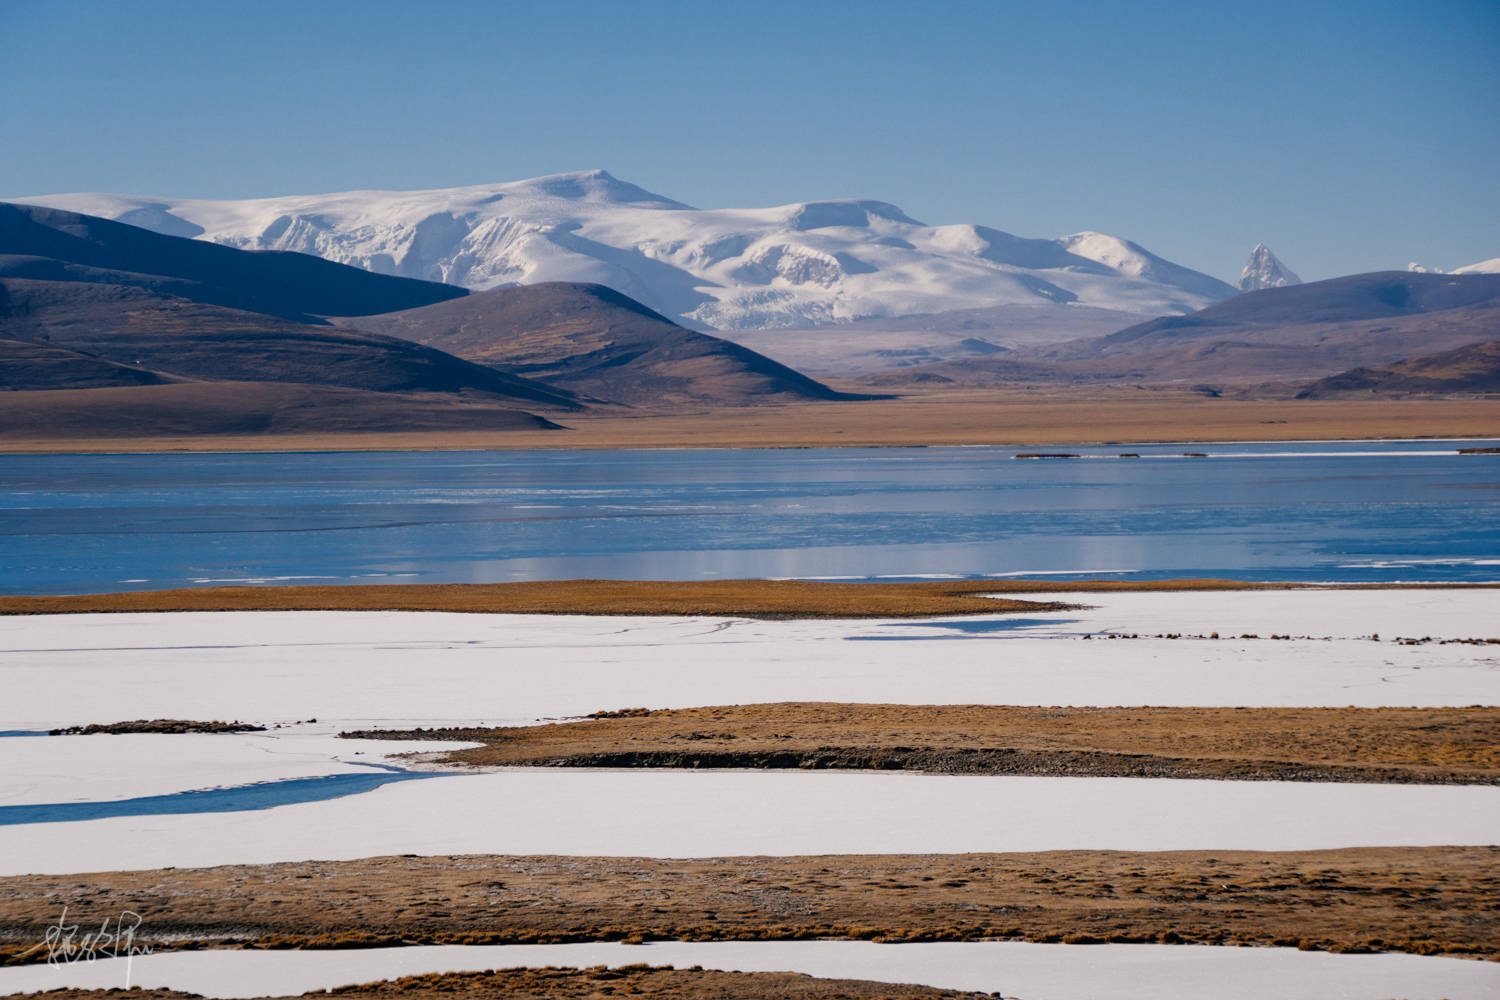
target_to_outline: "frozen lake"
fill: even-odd
[[[267,724],[317,718],[324,732],[350,728],[472,724],[509,725],[633,706],[656,708],[784,701],[843,701],[917,704],[1320,706],[1452,706],[1500,704],[1500,645],[1395,643],[1399,636],[1454,638],[1500,636],[1500,590],[1412,590],[1048,595],[1091,604],[1087,610],[948,621],[755,621],[736,619],[347,612],[120,614],[0,617],[0,730],[29,730],[139,718],[240,719]],[[1145,634],[1288,634],[1313,638],[1084,640],[1082,636],[1114,630]],[[46,756],[30,738],[0,739],[0,752]],[[259,739],[269,765],[285,745]]]
[[[1072,447],[1079,460],[1016,460],[1017,449],[997,448],[0,456],[0,593],[97,592],[245,582],[458,582],[577,578],[883,577],[1060,574],[1310,580],[1491,580],[1500,576],[1500,457],[1458,455],[1455,448],[1493,441]]]
[[[683,857],[843,854],[1002,852],[1075,849],[1146,850],[1306,850],[1364,846],[1484,845],[1500,839],[1500,787],[1124,778],[947,776],[897,772],[517,769],[388,784],[361,794],[256,811],[161,815],[0,826],[0,875],[57,873],[360,858],[396,854],[478,854]]]
[[[0,619],[0,728],[10,731],[154,717],[242,719],[288,727],[234,736],[0,737],[0,854],[8,873],[74,871],[420,853],[560,853],[671,856],[689,855],[1005,851],[1064,848],[1171,849],[1302,849],[1366,845],[1494,843],[1500,834],[1500,788],[1063,778],[986,778],[819,772],[513,771],[381,784],[366,765],[426,745],[334,740],[335,731],[372,725],[513,724],[633,705],[660,707],[807,700],[965,704],[1500,705],[1500,656],[1493,645],[1397,643],[1398,634],[1463,639],[1500,621],[1500,590],[1417,590],[1072,595],[1093,607],[1006,619],[774,622],[696,619],[334,612],[23,616]],[[257,782],[358,782],[369,788],[315,802],[291,784],[251,790],[251,811],[223,812],[225,796],[181,796],[166,809],[127,801]],[[1301,639],[1085,640],[1107,630],[1309,636]]]
[[[742,971],[793,971],[814,975],[987,991],[1022,1000],[1276,1000],[1373,1000],[1398,996],[1414,1000],[1489,1000],[1500,993],[1500,965],[1480,961],[1392,954],[1340,955],[1285,949],[1134,945],[1074,945],[991,942],[888,945],[845,941],[806,942],[658,942],[640,946],[609,944],[415,947],[348,951],[220,951],[151,955],[133,958],[131,985],[177,989],[219,999],[291,995],[348,984],[440,971],[474,971],[530,965],[588,966],[641,963]],[[65,986],[107,988],[125,985],[126,959],[111,959],[57,968],[39,966],[0,969],[0,993],[31,992]]]

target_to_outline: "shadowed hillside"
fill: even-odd
[[[474,293],[465,298],[383,316],[344,321],[343,325],[404,337],[501,370],[539,379],[586,395],[633,406],[694,405],[752,405],[757,403],[851,398],[747,348],[683,328],[628,297],[601,285],[553,282]]]
[[[1449,351],[1405,360],[1384,366],[1359,368],[1320,380],[1298,394],[1298,398],[1337,398],[1352,394],[1400,395],[1468,393],[1500,394],[1500,340],[1491,340]]]
[[[0,279],[0,336],[71,352],[157,373],[157,381],[183,379],[324,384],[382,392],[478,392],[532,405],[578,409],[570,394],[524,379],[498,372],[407,341],[328,326],[304,324],[262,314],[193,302],[133,287],[94,283]],[[99,383],[97,374],[75,364],[81,382],[57,377],[50,386],[29,383],[15,388],[84,388]]]
[[[328,386],[254,382],[191,382],[174,384],[35,392],[0,392],[0,439],[108,439],[187,438],[206,435],[321,434],[389,432],[548,430],[558,426],[543,418],[492,399],[468,400],[448,394],[392,394]]]
[[[202,241],[167,235],[96,217],[35,206],[0,203],[0,276],[137,286],[198,301],[304,320],[317,316],[355,316],[411,308],[466,295],[463,289],[435,283],[381,275],[300,253],[238,250]]]

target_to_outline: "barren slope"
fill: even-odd
[[[1500,340],[1490,340],[1453,350],[1408,359],[1384,366],[1358,368],[1319,380],[1298,394],[1298,398],[1310,399],[1337,398],[1348,395],[1436,395],[1456,393],[1500,394]]]
[[[344,323],[372,331],[402,337],[496,368],[561,386],[584,395],[635,406],[653,407],[676,404],[745,405],[758,403],[850,398],[741,345],[685,329],[624,295],[601,285],[550,282],[477,293],[458,300]]]

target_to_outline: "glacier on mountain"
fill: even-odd
[[[14,200],[92,214],[244,249],[299,251],[383,273],[452,283],[478,289],[555,280],[603,283],[691,327],[725,330],[812,327],[858,320],[1010,305],[1102,308],[1139,316],[1190,312],[1234,294],[1232,286],[1156,256],[1128,240],[1089,231],[1057,239],[1028,239],[979,225],[927,226],[884,201],[841,200],[800,203],[771,208],[698,210],[596,170],[497,184],[425,191],[365,191],[233,201],[70,193]]]

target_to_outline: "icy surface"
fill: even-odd
[[[1130,241],[1091,232],[1055,240],[1025,239],[977,225],[926,226],[884,202],[851,200],[799,203],[772,208],[696,210],[595,170],[472,187],[411,192],[369,191],[237,201],[207,201],[96,193],[31,196],[14,200],[129,221],[181,236],[201,228],[201,238],[249,250],[296,250],[381,272],[482,288],[560,280],[603,283],[693,327],[725,330],[817,326],[860,319],[1003,305],[1091,306],[1137,314],[1188,313],[1234,293],[1229,285],[1157,257]]]
[[[1093,606],[1073,611],[923,620],[761,622],[741,619],[299,612],[22,616],[0,619],[0,730],[15,731],[138,718],[241,719],[290,728],[236,736],[0,737],[0,805],[111,800],[254,782],[345,773],[388,752],[428,749],[422,745],[333,741],[340,728],[459,724],[516,724],[629,706],[665,707],[803,700],[945,704],[1198,705],[1500,705],[1500,650],[1491,645],[1398,644],[1397,637],[1474,638],[1498,630],[1500,591],[1421,589],[1048,595]],[[120,818],[11,826],[0,831],[0,855],[8,871],[67,871],[419,853],[473,852],[684,855],[1099,848],[1302,848],[1393,844],[1493,843],[1500,834],[1500,788],[1475,788],[1085,779],[939,777],[907,774],[546,771],[497,772],[388,786],[353,796],[252,812]],[[1106,639],[1108,633],[1182,638]]]
[[[462,743],[344,740],[306,725],[267,733],[162,735],[148,734],[69,736],[0,739],[0,806],[108,801],[209,788],[234,787],[253,783],[364,772],[360,764],[396,764],[385,755],[462,747]]]
[[[950,776],[876,772],[515,769],[385,785],[361,794],[258,811],[129,817],[0,827],[0,875],[350,859],[407,853],[423,855],[476,854],[685,857],[888,853],[947,853],[1093,849],[1138,850],[1301,850],[1500,842],[1500,787],[1246,782],[1129,778]]]
[[[1500,646],[1395,643],[1397,637],[1467,638],[1500,636],[1500,590],[1393,590],[1045,595],[1094,606],[1086,610],[981,618],[899,621],[756,621],[728,618],[629,618],[378,612],[276,612],[23,616],[0,618],[0,730],[27,730],[140,718],[239,719],[262,723],[317,718],[324,726],[510,724],[632,706],[656,708],[800,700],[925,704],[1344,706],[1500,704]],[[1147,636],[1139,639],[1083,639],[1109,631]],[[1271,634],[1315,637],[1272,641]]]
[[[1087,946],[1009,942],[885,944],[841,941],[808,942],[658,942],[640,946],[597,944],[493,946],[433,946],[347,951],[212,951],[140,956],[128,966],[122,957],[61,967],[35,966],[0,969],[0,993],[30,992],[67,986],[104,989],[124,985],[128,973],[132,985],[175,989],[220,999],[281,996],[407,975],[545,965],[582,967],[640,963],[741,971],[789,971],[821,976],[988,991],[1023,1000],[1240,1000],[1370,1000],[1397,996],[1417,1000],[1484,1000],[1500,993],[1500,965],[1476,961],[1391,954],[1341,955],[1285,949],[1136,945]]]

